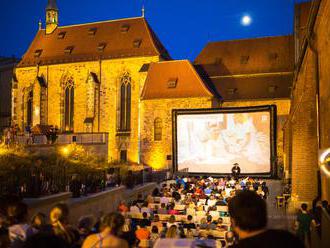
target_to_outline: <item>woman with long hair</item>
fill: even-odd
[[[60,237],[70,245],[72,245],[76,244],[79,240],[79,232],[69,224],[69,209],[67,205],[63,203],[58,203],[60,204],[57,204],[51,209],[50,214],[50,226],[52,233],[59,237]]]
[[[101,232],[99,233],[88,236],[83,244],[82,248],[129,248],[127,241],[122,239],[119,237],[126,219],[119,213],[111,213],[104,216],[101,221]]]

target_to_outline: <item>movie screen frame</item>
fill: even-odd
[[[232,173],[214,173],[202,172],[204,173],[196,172],[178,172],[178,152],[177,129],[177,119],[179,115],[193,115],[216,114],[229,114],[242,113],[265,112],[269,112],[270,120],[270,160],[270,172],[264,173],[241,173],[241,176],[245,176],[267,178],[277,178],[277,117],[277,110],[276,105],[261,105],[263,106],[243,107],[233,107],[217,108],[195,109],[172,109],[172,147],[173,161],[172,159],[173,167],[173,173],[180,174],[184,174],[186,173],[193,176],[224,176],[228,176]]]

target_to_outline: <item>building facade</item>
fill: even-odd
[[[46,29],[40,28],[29,48],[16,68],[17,86],[13,91],[14,110],[12,116],[23,131],[27,126],[46,125],[57,126],[62,132],[79,133],[87,133],[104,132],[108,133],[108,161],[128,161],[132,163],[143,163],[156,168],[170,168],[172,163],[172,110],[179,108],[200,108],[253,106],[276,104],[278,108],[278,163],[283,165],[283,138],[282,125],[288,114],[290,103],[290,90],[293,74],[294,45],[292,36],[271,37],[210,43],[205,46],[193,64],[186,60],[172,61],[168,53],[148,24],[144,17],[131,18],[68,26],[58,26],[59,12],[55,1],[48,1],[46,12]]]
[[[311,202],[318,197],[329,200],[329,168],[322,172],[319,166],[319,153],[323,150],[328,149],[330,145],[329,138],[329,85],[330,76],[329,67],[330,63],[329,56],[330,52],[329,45],[329,28],[330,4],[330,0],[317,0],[309,2],[296,5],[295,24],[295,41],[296,47],[295,58],[295,76],[293,80],[292,96],[290,114],[287,122],[285,126],[285,146],[287,162],[290,168],[292,180],[292,188],[293,202],[295,206],[299,206],[301,202]]]

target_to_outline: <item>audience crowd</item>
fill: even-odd
[[[145,197],[139,195],[135,201],[128,203],[121,201],[116,212],[106,214],[99,218],[92,216],[84,216],[80,218],[77,225],[72,225],[69,220],[69,209],[67,205],[60,203],[54,206],[49,214],[49,219],[44,213],[36,213],[29,222],[27,218],[28,208],[24,203],[14,198],[4,198],[0,204],[0,247],[26,248],[33,247],[81,247],[85,248],[100,247],[175,247],[178,240],[186,246],[223,247],[304,247],[297,237],[286,231],[267,230],[267,212],[265,199],[269,196],[269,191],[265,181],[251,178],[236,179],[232,178],[190,178],[186,177],[165,183]]]

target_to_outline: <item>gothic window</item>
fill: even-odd
[[[32,90],[28,93],[27,104],[26,112],[27,120],[27,126],[30,126],[31,127],[33,123],[33,92]]]
[[[130,120],[131,122],[131,79],[130,74],[126,73],[121,77],[120,82],[120,101],[119,108],[120,106],[119,113],[119,131],[129,131],[131,127]]]
[[[156,118],[154,121],[154,140],[157,141],[161,141],[162,139],[162,120],[160,118]]]
[[[69,78],[68,78],[65,84],[64,91],[64,130],[67,131],[73,131],[73,127],[74,107],[74,85],[73,78],[71,77]]]

